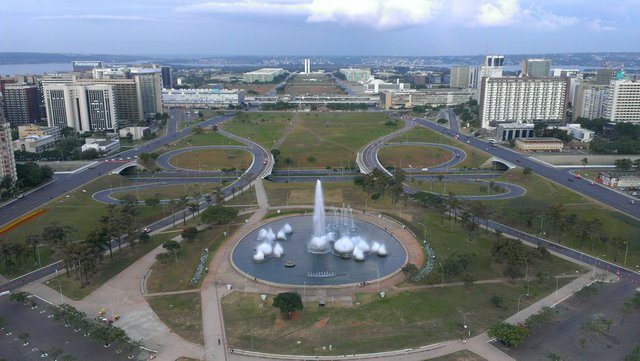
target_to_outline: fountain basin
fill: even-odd
[[[373,224],[354,218],[353,222],[360,230],[358,236],[368,241],[371,246],[375,242],[385,246],[386,256],[381,258],[373,249],[364,253],[364,260],[358,260],[354,257],[342,258],[342,254],[337,255],[332,252],[317,254],[308,252],[308,244],[313,234],[313,221],[311,215],[287,217],[272,221],[251,232],[238,243],[232,252],[231,260],[236,268],[248,275],[272,283],[285,285],[330,286],[346,285],[383,278],[396,272],[406,263],[407,253],[400,242],[383,229]],[[296,231],[289,235],[287,240],[281,242],[286,257],[281,258],[271,257],[259,263],[253,260],[255,250],[261,243],[258,239],[260,229],[267,228],[278,230],[288,223]],[[287,262],[293,262],[295,267],[287,266]]]

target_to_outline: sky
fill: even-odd
[[[35,52],[163,55],[324,55],[388,55],[411,56],[543,53],[640,51],[640,0],[292,0],[76,0],[0,0],[0,52]]]

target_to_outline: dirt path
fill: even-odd
[[[298,113],[293,113],[292,120],[291,118],[290,125],[281,136],[273,145],[273,148],[279,148],[281,145],[286,139],[293,131],[297,125],[299,120],[298,117]]]

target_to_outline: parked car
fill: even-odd
[[[142,233],[145,234],[147,234],[151,232],[151,229],[149,227],[145,227],[142,229]]]

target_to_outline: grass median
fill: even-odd
[[[147,297],[147,301],[156,314],[174,333],[188,341],[201,345],[204,343],[203,337],[201,304],[200,293],[188,293],[181,294],[151,297]]]

